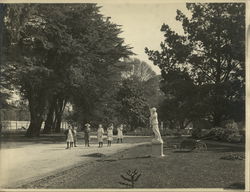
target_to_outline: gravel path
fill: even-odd
[[[2,148],[0,151],[0,171],[1,169],[0,178],[0,188],[15,188],[26,183],[34,181],[50,175],[54,175],[65,170],[78,166],[89,163],[97,158],[90,155],[93,154],[102,154],[108,156],[126,149],[139,145],[144,144],[150,141],[150,137],[140,137],[139,139],[135,137],[129,137],[124,139],[130,141],[122,144],[114,144],[110,147],[105,146],[102,148],[98,148],[97,144],[93,144],[88,148],[84,147],[83,143],[79,143],[79,146],[74,148],[70,150],[65,150],[65,143],[45,144],[36,144],[26,145],[15,148]]]

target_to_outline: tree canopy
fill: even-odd
[[[41,128],[41,124],[47,115],[48,106],[52,106],[53,98],[61,104],[60,115],[69,97],[74,98],[74,95],[80,94],[84,96],[88,93],[88,98],[96,99],[101,92],[99,84],[105,84],[105,76],[109,66],[114,64],[121,58],[126,57],[131,54],[130,48],[124,44],[124,40],[118,36],[121,32],[119,26],[111,22],[99,13],[99,7],[95,4],[52,4],[48,5],[40,4],[24,4],[20,5],[12,4],[5,7],[5,25],[7,41],[5,42],[8,59],[6,63],[9,68],[10,79],[20,90],[24,97],[28,99],[31,116],[31,122],[26,136],[38,136]]]
[[[180,102],[193,103],[183,98],[178,98],[179,94],[193,97],[193,93],[198,90],[196,94],[200,95],[194,102],[209,106],[206,113],[200,113],[209,118],[211,118],[215,125],[219,125],[221,121],[230,118],[239,120],[244,119],[244,100],[245,78],[245,3],[187,3],[186,6],[191,13],[191,17],[187,16],[179,10],[177,10],[176,20],[181,22],[184,32],[183,36],[170,29],[167,24],[163,24],[161,28],[165,39],[160,45],[161,51],[145,49],[146,52],[155,65],[160,67],[165,84],[174,83],[180,80],[175,80],[171,74],[176,73],[188,74],[190,81],[190,91],[183,89],[175,92],[174,96]],[[173,92],[177,87],[162,87],[163,90],[169,89]],[[168,106],[173,109],[180,110],[177,104],[175,107]],[[195,111],[190,108],[186,108],[190,112]],[[237,107],[232,111],[232,106]],[[236,116],[234,110],[236,110],[238,115]],[[184,83],[183,86],[183,88],[188,84]],[[197,89],[193,89],[194,85]],[[185,118],[189,118],[187,114]]]

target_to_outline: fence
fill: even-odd
[[[25,110],[13,109],[0,109],[0,116],[1,126],[2,124],[1,132],[8,131],[14,131],[27,130],[29,126],[30,122],[30,115],[29,111]],[[62,130],[64,130],[68,127],[68,123],[64,121],[63,121],[60,126]],[[44,121],[42,124],[42,130],[44,127]]]
[[[0,109],[0,120],[3,121],[29,121],[30,119],[30,115],[29,111],[25,110],[13,109]]]
[[[2,130],[1,130],[2,132],[13,131],[27,130],[29,126],[30,122],[31,121],[8,121],[4,120],[6,121],[1,121],[2,126]],[[68,127],[68,123],[66,122],[61,122],[61,129],[64,130]],[[42,124],[42,130],[44,127],[44,121]]]

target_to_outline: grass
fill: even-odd
[[[88,164],[78,166],[53,176],[41,179],[35,182],[24,185],[21,188],[80,188],[125,188],[127,187],[119,184],[123,179],[119,176],[125,173],[129,170],[137,169],[142,175],[135,185],[136,188],[235,188],[239,189],[244,188],[244,160],[237,160],[233,161],[220,159],[222,157],[232,153],[239,154],[244,154],[244,147],[230,146],[217,143],[208,143],[208,151],[204,152],[177,152],[171,148],[172,145],[180,142],[182,138],[169,138],[165,141],[164,154],[167,156],[160,158],[150,158],[151,145],[142,145],[116,154],[110,157],[102,156],[96,157],[95,160]]]

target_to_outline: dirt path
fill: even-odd
[[[121,144],[113,144],[112,147],[107,147],[106,145],[102,148],[98,148],[97,144],[93,144],[88,148],[84,147],[83,143],[79,143],[79,146],[70,150],[65,150],[65,143],[47,144],[35,144],[27,145],[16,148],[2,148],[0,151],[0,171],[1,169],[0,178],[0,188],[15,188],[15,186],[23,185],[27,182],[30,182],[57,172],[62,171],[81,164],[92,161],[94,157],[87,156],[90,154],[97,153],[101,153],[107,156],[111,155],[118,152],[150,141],[150,137],[140,137],[140,143],[136,137],[128,138],[131,141]],[[138,142],[132,142],[133,140]]]

